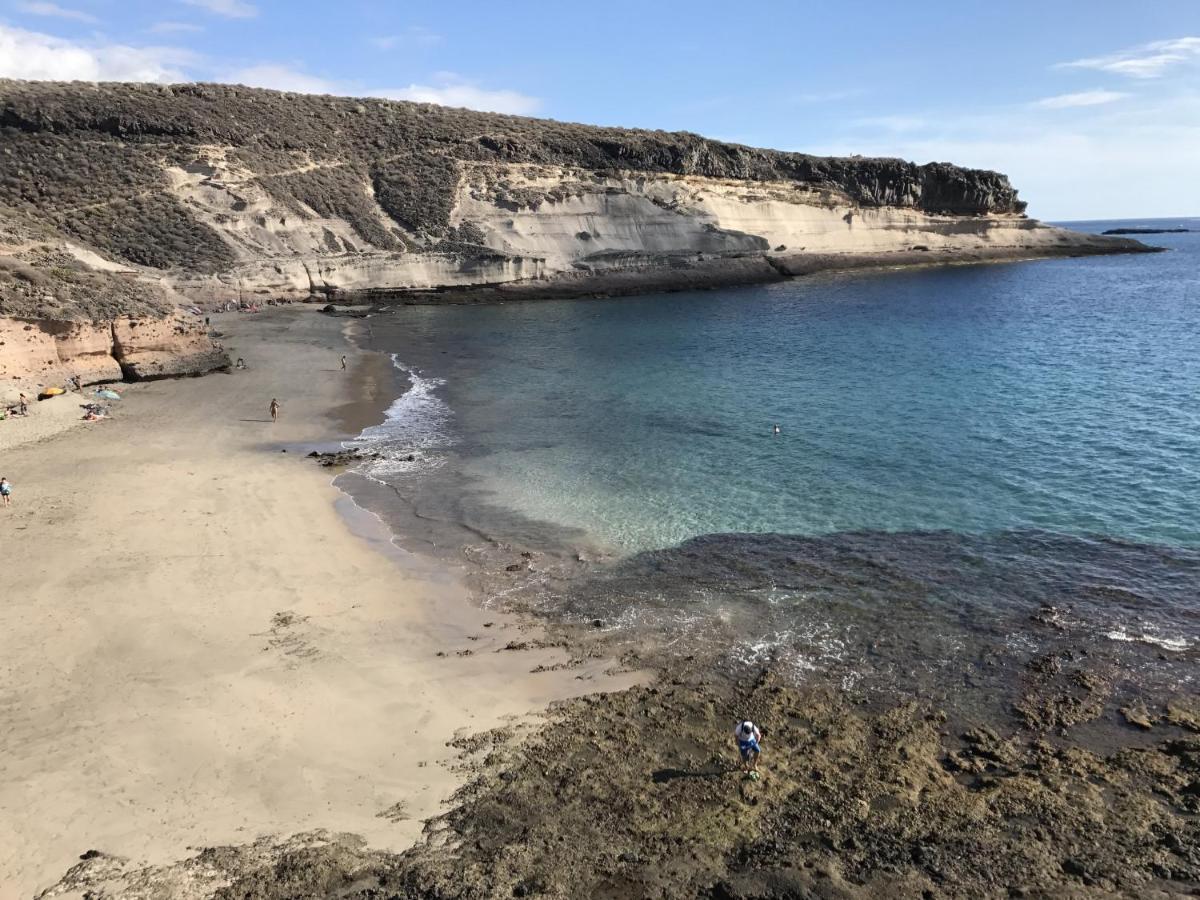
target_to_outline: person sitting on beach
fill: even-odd
[[[280,409],[280,405],[277,399],[273,398],[270,404],[270,414],[273,423],[277,421]]]
[[[0,477],[0,498],[2,498],[3,506],[7,508],[11,505],[12,484],[4,477]]]
[[[758,779],[757,767],[761,749],[759,745],[761,734],[757,726],[748,719],[739,723],[735,728],[735,737],[741,757],[742,770],[752,779]]]
[[[239,357],[236,362],[235,367],[237,369],[245,369],[246,365],[243,358]]]

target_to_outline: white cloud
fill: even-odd
[[[162,34],[179,33],[198,33],[204,31],[204,27],[196,24],[174,21],[161,21],[151,25],[147,30],[152,33]]]
[[[837,155],[895,156],[920,162],[939,160],[1006,173],[1029,206],[1030,215],[1051,221],[1166,216],[1194,216],[1200,207],[1200,124],[1200,92],[1184,92],[1162,97],[1141,98],[1140,102],[1082,108],[1078,115],[1056,119],[1032,114],[1027,107],[968,111],[956,109],[920,110],[928,126],[918,132],[898,133],[881,127],[873,132],[858,129],[824,145],[797,147],[801,151]]]
[[[438,73],[433,77],[434,85],[412,84],[406,87],[381,89],[365,89],[360,85],[336,81],[313,75],[293,66],[273,63],[264,63],[222,74],[219,81],[291,92],[351,96],[361,96],[428,103],[479,110],[519,114],[532,114],[540,105],[539,99],[510,90],[488,90],[451,73]]]
[[[194,61],[195,55],[179,48],[159,47],[134,47],[118,44],[85,44],[0,24],[0,77],[36,80],[126,81],[165,83],[186,80],[180,67]]]
[[[511,90],[499,89],[493,91],[468,82],[455,82],[436,85],[411,84],[406,87],[370,91],[371,96],[487,111],[524,115],[534,114],[541,105],[540,99]]]
[[[198,7],[220,16],[231,18],[251,18],[258,15],[258,11],[255,6],[242,0],[181,0],[186,4]]]
[[[1104,56],[1086,58],[1058,64],[1057,68],[1080,68],[1096,70],[1144,79],[1161,77],[1168,69],[1184,63],[1200,61],[1200,37],[1190,36],[1176,39],[1152,42]]]
[[[51,2],[20,2],[15,5],[18,11],[32,15],[57,18],[93,24],[99,21],[95,16],[82,11],[65,8]]]
[[[400,33],[385,35],[368,38],[369,43],[381,50],[390,50],[399,47],[427,47],[439,44],[443,40],[440,35],[422,26],[411,26]]]
[[[1096,106],[1111,103],[1129,97],[1129,93],[1098,89],[1088,91],[1064,94],[1042,99],[1032,104],[1035,108],[1050,109],[1059,109]]]
[[[291,92],[317,94],[337,94],[343,92],[336,83],[324,79],[281,64],[261,64],[232,72],[220,79],[224,82]]]

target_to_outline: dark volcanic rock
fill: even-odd
[[[456,797],[458,805],[429,825],[430,839],[402,855],[372,853],[350,839],[315,835],[209,850],[167,868],[122,867],[106,856],[78,864],[62,883],[80,892],[100,884],[162,895],[203,875],[223,885],[215,896],[229,898],[356,897],[360,900],[509,897],[705,898],[1070,896],[1075,897],[1183,895],[1200,888],[1200,740],[1174,738],[1102,754],[1077,745],[975,726],[957,743],[944,734],[945,717],[915,702],[877,711],[859,708],[831,690],[790,688],[767,673],[745,685],[712,686],[681,670],[674,681],[570,701],[555,707],[542,731],[522,742],[510,728],[464,738],[457,746],[475,760],[475,777]],[[748,716],[764,729],[762,778],[754,783],[740,777],[730,735],[731,723]]]

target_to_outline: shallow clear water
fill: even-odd
[[[606,300],[406,308],[388,322],[375,321],[376,343],[442,383],[431,390],[442,403],[434,438],[426,420],[408,417],[435,459],[448,446],[461,470],[491,491],[494,503],[540,520],[577,527],[605,543],[627,551],[663,547],[706,532],[774,532],[810,535],[852,530],[981,532],[1017,528],[1114,536],[1156,543],[1200,546],[1200,233],[1147,238],[1173,249],[1170,253],[816,277],[763,287]]]
[[[1193,689],[1200,674],[1200,233],[1147,237],[1168,253],[809,277],[775,285],[618,299],[405,308],[370,319],[371,342],[411,373],[412,388],[362,440],[384,454],[360,492],[411,544],[476,559],[489,598],[570,622],[599,621],[614,640],[681,658],[722,660],[736,669],[768,660],[798,678],[831,677],[842,685],[898,690],[1003,715],[1029,664],[1044,654],[1100,662],[1147,690]],[[615,552],[583,566],[574,561],[574,548],[599,546]],[[515,553],[520,548],[547,550],[527,566]]]

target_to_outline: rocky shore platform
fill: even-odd
[[[706,661],[687,658],[662,671],[654,684],[557,703],[540,726],[503,727],[455,741],[469,778],[449,811],[427,822],[424,841],[405,853],[375,852],[355,835],[314,832],[238,846],[211,847],[173,865],[145,868],[99,852],[88,852],[47,897],[90,891],[87,896],[282,898],[654,897],[659,898],[1055,897],[1192,896],[1200,885],[1200,707],[1194,697],[1177,696],[1123,710],[1123,722],[1106,721],[1103,680],[1082,655],[1032,664],[1017,706],[1074,713],[1026,720],[1017,730],[954,723],[941,711],[913,696],[880,702],[816,681],[801,688],[785,682],[768,665],[742,679],[714,678]],[[764,735],[761,780],[747,781],[737,769],[730,724],[745,716],[761,724]]]

